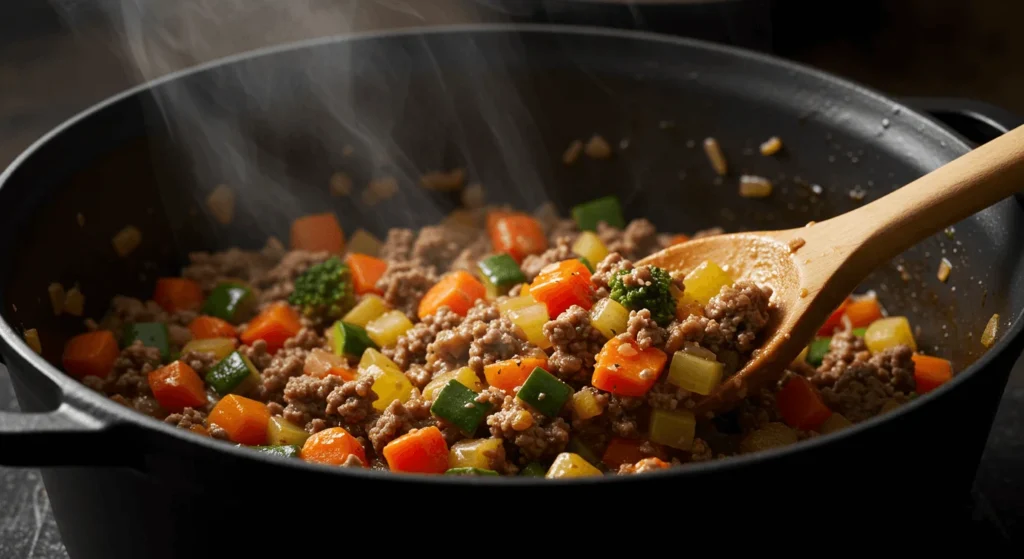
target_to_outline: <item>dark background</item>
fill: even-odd
[[[278,42],[346,31],[451,22],[525,20],[641,28],[706,38],[771,52],[839,74],[895,96],[965,97],[988,102],[1024,115],[1024,73],[1019,62],[1024,58],[1024,2],[1009,0],[865,0],[854,2],[743,0],[668,6],[623,7],[603,2],[503,0],[390,0],[377,3],[363,1],[346,26],[319,25],[315,30],[292,27],[280,33],[256,33],[234,42],[221,55]],[[106,97],[143,80],[126,55],[109,10],[138,0],[1,0],[0,5],[0,166],[4,166],[47,130],[73,114]],[[1019,364],[1001,407],[976,484],[974,518],[964,527],[983,539],[1021,542],[1024,516],[1017,505],[1024,502],[1024,445],[1020,407],[1024,399],[1024,371]],[[65,557],[39,475],[35,471],[0,469],[0,558]],[[16,407],[4,370],[0,367],[0,410]],[[355,5],[347,0],[293,0],[311,5]],[[193,4],[212,4],[215,0],[196,0]],[[182,67],[199,59],[182,60]]]

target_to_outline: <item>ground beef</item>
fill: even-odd
[[[682,321],[673,321],[667,328],[668,336],[665,346],[666,353],[673,353],[680,350],[688,342],[696,343],[703,347],[708,349],[716,354],[728,349],[729,345],[719,323],[703,316],[692,314]]]
[[[694,438],[690,452],[690,462],[701,462],[710,460],[714,458],[714,454],[709,444],[701,438]]]
[[[267,402],[276,402],[281,403],[285,402],[284,391],[289,379],[302,375],[305,361],[308,356],[308,350],[296,348],[279,350],[273,357],[270,362],[261,372],[262,383],[259,395],[260,399]]]
[[[610,424],[611,430],[616,436],[635,439],[640,437],[639,423],[636,415],[644,403],[644,399],[624,396],[610,395],[606,406],[604,415]]]
[[[433,379],[433,373],[423,365],[415,364],[409,367],[404,373],[411,383],[417,388],[421,390]]]
[[[906,346],[897,346],[870,357],[866,351],[858,351],[860,343],[849,340],[849,335],[840,333],[844,338],[830,346],[830,352],[811,380],[820,387],[823,400],[832,409],[853,422],[860,422],[879,414],[890,405],[905,403],[914,391],[915,385],[913,378],[914,366],[911,349]]]
[[[544,224],[548,232],[549,242],[552,245],[556,245],[560,239],[566,239],[569,244],[573,243],[579,235],[580,232],[574,219],[556,219]]]
[[[746,433],[761,428],[770,423],[782,421],[776,406],[774,393],[769,389],[763,389],[738,403],[736,415],[737,422],[742,432]]]
[[[102,383],[101,390],[110,396],[116,394],[130,399],[142,396],[152,396],[148,381],[148,374],[161,366],[161,358],[160,351],[156,348],[145,346],[137,339],[133,344],[123,349],[114,363],[112,372]]]
[[[624,257],[618,252],[610,252],[602,261],[596,264],[595,271],[592,275],[592,282],[599,291],[603,289],[607,297],[607,292],[610,288],[610,283],[616,273],[622,270],[631,270],[633,266],[632,262]]]
[[[382,291],[385,302],[391,307],[401,311],[412,318],[417,318],[417,309],[420,301],[425,294],[439,279],[433,269],[414,262],[389,261],[387,269],[375,286]]]
[[[449,269],[452,270],[465,270],[475,272],[478,262],[492,251],[492,245],[490,239],[485,235],[480,235],[467,247],[462,250],[451,263]]]
[[[652,318],[649,309],[642,309],[638,311],[630,311],[629,319],[627,325],[627,334],[630,338],[634,339],[641,348],[645,350],[652,347],[659,347],[663,346],[668,337],[667,331],[659,326]]]
[[[180,356],[179,360],[183,362],[193,369],[201,378],[205,376],[208,371],[219,361],[215,354],[210,352],[204,352],[188,351]]]
[[[395,400],[389,405],[368,430],[368,438],[378,456],[382,455],[382,451],[385,445],[415,428],[422,428],[433,424],[430,409],[430,402],[417,398],[413,398],[405,403]]]
[[[165,422],[180,428],[189,429],[193,426],[198,426],[202,427],[205,425],[206,415],[200,411],[194,409],[190,407],[186,407],[181,413],[176,413],[168,415],[164,420]]]
[[[811,381],[820,386],[831,386],[841,377],[847,366],[856,361],[869,361],[870,353],[863,339],[853,334],[851,330],[836,332],[831,339],[829,348],[815,374],[811,376]]]
[[[247,357],[257,370],[261,372],[267,368],[273,360],[273,356],[268,352],[265,340],[255,340],[251,346],[243,345],[238,350],[241,354]]]
[[[377,400],[377,395],[371,390],[374,378],[361,378],[346,382],[341,386],[331,391],[326,400],[326,407],[325,411],[327,415],[340,417],[343,424],[350,427],[360,424],[373,414],[373,402]]]
[[[661,248],[658,238],[656,229],[650,221],[642,218],[632,220],[625,229],[620,230],[603,223],[598,224],[597,231],[598,235],[609,251],[619,253],[628,259],[635,260],[645,257]]]
[[[195,311],[183,310],[172,313],[165,312],[156,302],[151,300],[145,302],[131,297],[115,296],[111,303],[110,311],[104,319],[102,327],[116,332],[121,330],[126,325],[144,322],[160,322],[167,325],[170,343],[179,347],[184,345],[191,340],[191,333],[187,327],[198,315]]]
[[[225,441],[230,441],[230,436],[227,431],[216,424],[210,424],[209,429],[209,433],[212,438]]]
[[[120,394],[115,394],[109,397],[114,401],[120,404],[133,409],[143,414],[159,419],[165,418],[166,412],[152,395],[140,395],[132,397],[125,397]]]
[[[443,306],[434,314],[426,317],[397,339],[396,346],[383,349],[383,353],[393,360],[402,370],[407,370],[414,364],[422,365],[426,364],[427,349],[441,331],[453,329],[462,323],[462,317],[451,311],[449,307]]]
[[[577,305],[573,305],[553,320],[546,323],[543,328],[543,335],[553,344],[553,352],[548,361],[551,371],[563,379],[573,379],[593,369],[595,356],[601,349],[604,343],[604,336],[590,325],[590,313]]]
[[[625,475],[639,474],[661,470],[667,467],[665,462],[658,458],[651,457],[642,459],[635,464],[622,464],[618,470],[618,474]]]
[[[538,356],[544,355],[543,351],[521,337],[518,330],[508,319],[501,317],[499,310],[493,302],[478,301],[474,307],[469,310],[465,319],[457,328],[440,331],[427,349],[426,366],[432,373],[437,374],[464,366],[468,366],[481,375],[485,365],[515,357]]]
[[[471,333],[464,331],[461,327],[453,330],[444,330],[438,333],[435,339],[428,347],[425,367],[435,375],[464,366],[468,363],[469,355],[469,348],[473,340]]]
[[[311,434],[327,428],[344,425],[355,437],[363,436],[361,422],[372,413],[372,403],[378,398],[371,389],[374,379],[366,377],[346,382],[340,376],[330,375],[320,378],[301,375],[288,379],[283,395],[287,405],[283,411],[283,417],[294,424],[302,426]]]
[[[291,295],[294,289],[294,281],[311,267],[327,260],[334,255],[325,251],[312,252],[299,250],[289,252],[269,271],[255,282],[256,286],[262,289],[259,299],[262,304],[285,300]]]
[[[756,348],[757,335],[769,321],[769,301],[773,291],[770,287],[760,287],[750,282],[741,281],[731,286],[724,286],[719,294],[711,298],[705,309],[705,316],[709,319],[717,322],[722,336],[732,344],[740,353],[747,353]]]
[[[234,248],[219,253],[194,252],[189,255],[190,265],[182,269],[182,276],[197,281],[206,293],[210,292],[219,282],[226,280],[239,280],[252,284],[265,275],[285,254],[284,248],[276,238],[270,238],[262,251],[244,251]]]
[[[659,382],[653,386],[646,396],[646,401],[651,408],[668,410],[685,409],[691,409],[696,403],[693,397],[693,394],[686,390],[675,386],[666,382]]]
[[[519,464],[525,464],[534,460],[553,457],[564,450],[569,441],[570,427],[562,418],[549,418],[535,411],[530,410],[517,398],[511,395],[506,395],[499,409],[487,417],[487,424],[493,437],[501,438],[514,444],[519,450]],[[524,414],[530,416],[531,420],[523,421]]]
[[[580,257],[571,250],[571,243],[568,237],[563,237],[556,240],[553,247],[548,249],[540,255],[530,255],[525,258],[522,263],[521,268],[528,281],[532,282],[542,269],[551,264]]]
[[[472,237],[467,230],[443,225],[425,227],[421,229],[412,248],[412,259],[424,265],[434,267],[435,271],[440,272],[446,271],[454,260],[463,251],[463,247],[471,241]]]
[[[412,249],[416,236],[414,232],[410,229],[400,228],[391,228],[388,232],[385,240],[379,251],[379,258],[386,261],[407,261],[411,259],[412,253]]]

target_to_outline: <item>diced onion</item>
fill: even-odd
[[[942,282],[946,282],[950,274],[952,269],[952,265],[950,261],[946,258],[941,258],[938,270],[937,275],[938,280]]]
[[[991,347],[994,343],[998,333],[999,320],[1000,318],[998,314],[993,314],[986,326],[981,336],[980,341],[984,347]]]
[[[26,343],[32,350],[41,355],[42,353],[41,341],[38,333],[35,328],[24,330],[24,339]]]
[[[777,136],[773,136],[760,145],[760,153],[765,156],[770,156],[779,152],[783,146],[781,139]]]
[[[763,198],[771,195],[773,187],[772,182],[763,177],[748,175],[743,175],[740,180],[739,189],[740,196],[747,198]]]
[[[48,293],[54,315],[58,316],[64,311],[65,291],[61,284],[55,282],[48,285]]]

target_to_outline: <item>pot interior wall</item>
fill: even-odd
[[[290,220],[310,212],[335,211],[348,234],[362,227],[381,237],[393,226],[417,227],[437,222],[458,204],[458,194],[428,192],[415,182],[423,171],[465,166],[470,181],[484,184],[488,203],[506,203],[530,210],[550,200],[564,213],[573,204],[605,194],[618,194],[629,218],[646,216],[665,232],[687,232],[718,225],[730,231],[793,227],[841,213],[878,197],[956,156],[964,148],[937,126],[872,95],[821,76],[698,45],[615,35],[462,32],[449,34],[403,35],[318,44],[236,61],[185,76],[116,102],[62,130],[26,160],[0,189],[2,279],[3,317],[16,328],[38,328],[47,359],[58,365],[64,339],[81,330],[83,318],[100,319],[114,293],[146,298],[156,277],[177,272],[190,251],[261,247],[269,234],[287,242]],[[863,287],[877,290],[891,314],[908,314],[924,350],[951,358],[962,368],[982,352],[978,337],[992,313],[1000,313],[1004,327],[1024,306],[1021,255],[1024,225],[1020,206],[1009,200],[956,226],[953,235],[938,234],[872,275]],[[79,285],[88,301],[84,317],[53,316],[47,297],[47,284]],[[561,155],[571,141],[601,134],[616,149],[612,159],[562,164]],[[219,225],[208,213],[202,200],[221,182],[239,193],[232,225]],[[737,193],[738,176],[747,173],[769,177],[777,186],[770,199],[743,199]],[[360,194],[370,178],[397,177],[400,191],[387,202],[367,205]],[[705,137],[716,137],[730,161],[729,177],[716,178],[700,146]],[[127,259],[116,255],[110,238],[128,224],[142,231],[142,245]],[[327,184],[335,171],[347,172],[357,185],[350,197],[332,197]],[[760,156],[757,145],[777,134],[787,147],[776,157]],[[947,284],[935,279],[940,257],[949,258],[954,269]]]

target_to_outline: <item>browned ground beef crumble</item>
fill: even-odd
[[[462,222],[427,227],[419,231],[391,228],[378,254],[389,266],[376,285],[385,304],[406,314],[415,325],[382,350],[414,384],[413,396],[376,411],[372,375],[348,381],[332,374],[321,378],[305,375],[305,364],[314,348],[330,349],[323,323],[303,318],[304,327],[273,354],[262,340],[238,348],[251,362],[262,380],[252,397],[266,403],[269,412],[311,433],[342,426],[363,444],[370,468],[388,469],[381,452],[388,443],[412,430],[436,425],[450,446],[470,436],[433,415],[421,392],[437,375],[468,366],[485,385],[475,401],[490,408],[475,436],[496,438],[502,443],[486,457],[491,470],[512,475],[531,462],[547,463],[570,447],[573,439],[599,455],[613,437],[638,441],[641,460],[612,468],[614,474],[636,474],[739,454],[749,434],[783,424],[774,397],[782,383],[748,397],[737,409],[712,420],[701,419],[690,451],[675,450],[647,441],[650,411],[692,409],[696,395],[667,382],[665,373],[642,398],[609,394],[590,385],[596,356],[608,340],[591,323],[591,312],[575,304],[542,326],[550,347],[542,349],[527,340],[523,332],[498,310],[498,301],[478,300],[463,318],[446,306],[421,321],[416,314],[422,296],[449,270],[473,269],[478,259],[490,253],[491,245],[482,231]],[[772,288],[742,281],[725,287],[700,311],[659,326],[648,309],[630,310],[626,331],[617,336],[642,348],[658,348],[670,356],[679,350],[713,352],[729,374],[736,371],[762,340],[758,337],[770,319]],[[872,355],[862,340],[847,330],[835,334],[820,367],[797,363],[786,374],[803,376],[819,389],[826,405],[852,422],[861,422],[912,398],[915,391],[912,349],[903,345]],[[259,307],[288,299],[300,274],[331,256],[326,252],[287,251],[273,238],[261,251],[195,252],[181,274],[198,282],[206,295],[222,280],[244,281],[257,291]],[[183,429],[204,428],[214,438],[228,440],[226,431],[206,419],[217,396],[210,390],[208,405],[169,414],[160,408],[148,386],[147,375],[161,366],[160,352],[137,343],[123,349],[107,378],[87,377],[82,382],[120,402]],[[484,383],[484,366],[503,360],[531,356],[546,357],[551,372],[581,394],[592,396],[599,413],[583,420],[567,404],[556,417],[547,417],[511,393]],[[609,296],[611,280],[622,271],[624,285],[650,285],[652,269],[632,263],[669,245],[671,235],[661,234],[646,219],[634,219],[622,230],[600,223],[596,233],[610,252],[602,261],[593,263],[592,288],[594,303]],[[180,347],[192,337],[187,327],[196,312],[167,313],[154,302],[116,296],[100,326],[114,330],[139,322],[166,322],[173,346]],[[574,221],[549,217],[540,219],[551,244],[546,251],[525,257],[521,267],[528,283],[550,264],[579,257],[570,247],[579,234]],[[218,360],[212,353],[188,352],[179,357],[203,377]],[[814,431],[794,431],[793,440],[816,436]],[[697,232],[693,238],[721,233],[721,228]],[[507,290],[509,298],[521,294],[522,283]],[[673,276],[674,287],[684,291],[681,277]],[[241,332],[252,315],[239,319]],[[341,465],[359,466],[358,459]]]

